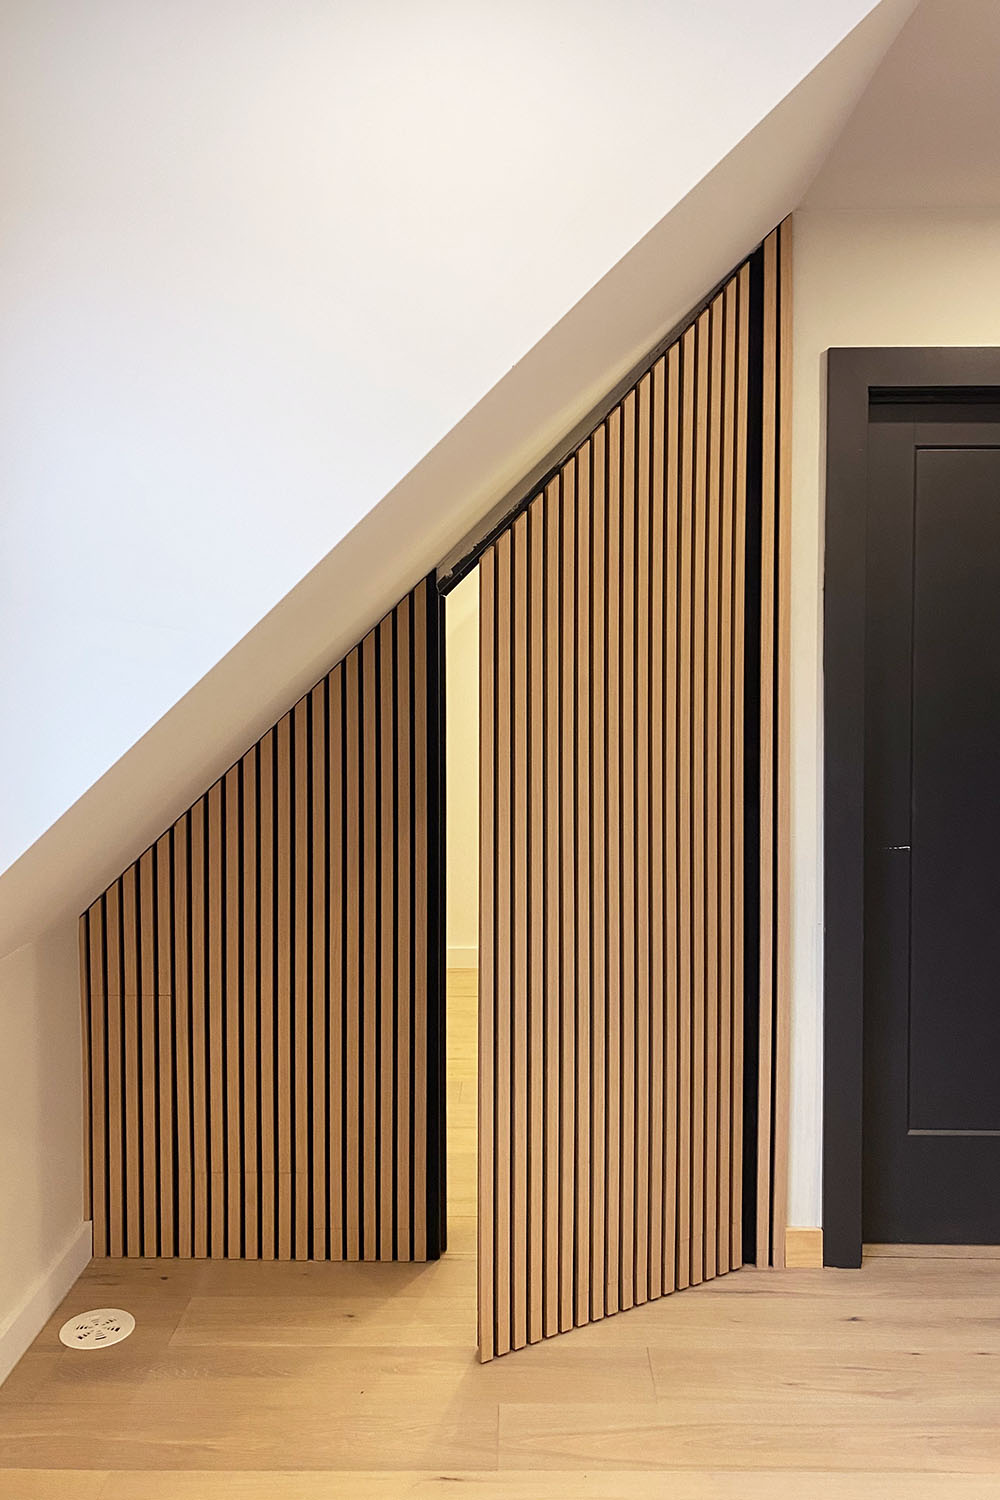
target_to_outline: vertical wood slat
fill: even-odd
[[[259,874],[258,882],[260,919],[259,940],[259,1148],[260,1172],[259,1205],[260,1258],[269,1260],[277,1257],[276,1187],[277,1169],[275,1138],[275,893],[274,772],[275,733],[272,728],[259,742],[258,781]]]
[[[292,886],[292,728],[290,711],[277,722],[274,743],[275,771],[274,824],[275,828],[275,1037],[274,1050],[275,1090],[274,1094],[276,1259],[285,1260],[293,1256],[293,1153],[292,1036],[293,1014],[292,974],[293,919]]]
[[[191,1065],[191,996],[190,977],[192,958],[190,939],[190,819],[186,813],[171,829],[173,876],[173,957],[174,1045],[176,1080],[174,1087],[177,1149],[176,1175],[177,1179],[176,1254],[186,1258],[194,1255],[193,1226],[194,1154]]]
[[[345,835],[343,700],[344,668],[342,662],[328,675],[327,752],[329,831],[325,857],[328,887],[328,965],[329,987],[326,999],[327,1060],[329,1113],[324,1123],[327,1147],[328,1252],[332,1260],[346,1257],[343,1098],[344,1091],[345,951]],[[408,1253],[409,1240],[400,1254],[405,1257]],[[400,957],[398,975],[404,972]]]
[[[792,220],[789,216],[778,228],[778,375],[776,427],[777,459],[776,492],[777,497],[775,691],[776,746],[775,769],[775,1006],[774,1127],[772,1205],[772,1257],[774,1265],[784,1268],[787,1213],[791,1050],[791,701],[791,440],[792,328]]]
[[[292,1037],[293,1146],[292,1159],[293,1218],[291,1255],[295,1258],[308,1258],[312,1253],[310,1228],[312,1179],[310,1168],[311,1013],[314,989],[311,932],[313,917],[310,883],[311,767],[311,728],[308,697],[301,698],[292,711],[292,792],[293,870],[291,935],[293,940],[293,975],[291,1001]]]
[[[169,1249],[175,1242],[176,1161],[175,1156],[175,1084],[177,1064],[174,1047],[175,1030],[171,934],[173,921],[172,893],[171,833],[167,830],[155,844],[155,885],[156,1003],[158,1060],[157,1073],[149,1084],[156,1089],[159,1139],[159,1190],[160,1204],[159,1247]]]
[[[242,985],[243,934],[242,894],[243,890],[240,814],[241,770],[238,762],[226,775],[222,784],[225,829],[224,840],[225,960],[224,995],[225,1067],[225,1254],[234,1258],[243,1254],[246,1187],[243,1168],[245,1138],[243,1061],[245,1042],[242,1022],[246,1011]]]
[[[528,939],[527,880],[513,881],[511,920],[511,967],[512,981],[511,1056],[512,1113],[511,1117],[512,1269],[512,1346],[521,1348],[528,1341],[528,1052]],[[512,868],[527,872],[528,807],[527,670],[529,650],[527,623],[528,515],[523,514],[512,528],[510,586],[512,613],[510,628],[512,642],[510,700],[512,757],[511,779],[513,839]]]
[[[620,513],[621,517],[621,614],[618,669],[620,677],[620,715],[618,731],[620,815],[621,825],[620,984],[621,1011],[619,1036],[621,1064],[620,1169],[621,1224],[620,1307],[626,1309],[634,1306],[636,1135],[635,1048],[636,1019],[635,814],[635,585],[636,503],[635,444],[636,400],[634,390],[623,401]]]
[[[412,1139],[413,1143],[413,1202],[412,1213],[413,1257],[418,1260],[426,1259],[428,1243],[428,1145],[431,1134],[428,1117],[428,1031],[430,936],[428,923],[430,878],[429,851],[431,832],[429,825],[429,730],[428,673],[424,670],[413,674],[413,783],[416,790],[412,811],[414,880],[411,889],[413,905],[412,927],[413,953],[412,1056],[421,1061],[411,1072],[413,1093]],[[428,662],[428,633],[429,585],[425,578],[412,594],[414,662]],[[438,971],[444,975],[443,960]]]
[[[775,347],[763,369],[765,427],[751,431],[751,363],[769,329],[751,330],[751,269],[743,265],[565,462],[481,559],[483,978],[481,1213],[481,1353],[484,1358],[738,1267],[743,1255],[744,921],[761,919],[761,981],[766,982],[770,923],[787,932],[780,799],[787,776],[781,643],[788,580],[778,576],[778,622],[762,620],[760,704],[745,697],[747,592],[774,589],[775,545],[786,541],[779,502],[764,516],[761,573],[747,575],[747,509],[756,442],[781,435],[774,371],[788,369]],[[776,752],[779,826],[750,851],[761,860],[761,909],[746,907],[744,713],[752,708]],[[762,1112],[757,1183],[767,1222],[780,1208],[781,1008],[772,1037],[767,993],[755,1068]],[[766,246],[752,273],[770,275],[785,268]],[[786,285],[780,302],[785,355],[789,336]],[[540,1191],[534,1178],[536,1139],[542,1156]],[[770,858],[778,876],[768,888],[764,864]],[[774,803],[762,781],[761,816]]]
[[[309,695],[310,768],[309,889],[310,912],[305,939],[309,944],[310,988],[303,1019],[311,1014],[310,1065],[311,1107],[306,1127],[311,1129],[309,1203],[312,1221],[310,1228],[310,1256],[318,1260],[330,1258],[331,1222],[330,1184],[327,1155],[333,1097],[330,1087],[329,1035],[330,1003],[328,884],[329,813],[327,744],[328,680],[321,681]]]
[[[678,998],[678,1159],[677,1192],[677,1288],[687,1288],[691,1279],[692,1074],[692,762],[692,624],[695,368],[696,333],[693,327],[686,332],[681,347],[679,410],[680,442],[680,470],[678,572],[679,576],[678,701],[677,753],[678,775],[677,807],[679,975]]]
[[[590,791],[591,795],[591,972],[592,988],[590,1101],[591,1129],[589,1152],[590,1185],[590,1318],[603,1318],[606,1310],[606,1171],[607,1007],[606,880],[605,855],[607,750],[605,694],[606,494],[607,436],[604,424],[593,434],[591,473],[591,606],[587,649],[592,658],[590,743],[591,749]]]
[[[668,1008],[665,961],[666,916],[664,839],[665,815],[664,807],[666,746],[664,731],[664,649],[666,632],[664,614],[664,552],[666,525],[664,490],[666,475],[665,429],[665,359],[653,366],[650,389],[649,570],[649,809],[649,1013],[650,1021],[649,1224],[648,1296],[661,1297],[665,1289],[663,1257],[665,1177],[664,1162],[667,1151],[666,1103],[668,1091],[669,1055],[664,1046]]]
[[[209,1255],[208,1217],[209,1213],[208,1125],[208,1097],[207,1090],[209,1047],[208,1040],[206,914],[207,898],[205,868],[206,799],[202,798],[190,810],[189,834],[190,966],[190,1027],[192,1142],[192,1254],[200,1259]]]
[[[258,812],[258,753],[256,745],[244,755],[241,766],[242,816],[242,851],[240,857],[243,885],[242,899],[243,919],[242,944],[242,1009],[243,1033],[241,1062],[243,1071],[242,1103],[243,1113],[243,1179],[245,1186],[245,1214],[242,1232],[244,1256],[254,1258],[260,1254],[260,1110],[259,1091],[260,1069],[260,998],[258,893],[259,889]]]
[[[495,665],[495,716],[494,743],[496,748],[494,832],[496,860],[493,1020],[495,1083],[494,1095],[495,1215],[493,1255],[495,1270],[495,1351],[501,1355],[511,1348],[511,1207],[510,1184],[512,1169],[511,1002],[511,894],[510,795],[511,791],[510,652],[501,648],[510,640],[510,535],[497,543],[495,587],[497,655]]]
[[[398,738],[398,823],[397,876],[398,884],[397,925],[397,996],[411,995],[413,979],[413,937],[412,890],[414,863],[414,846],[412,832],[413,807],[412,700],[410,669],[412,640],[411,601],[397,611],[397,700],[401,732]],[[398,1238],[398,1259],[409,1259],[416,1255],[413,1232],[412,1153],[412,1069],[404,1064],[412,1054],[412,1003],[399,1003],[397,1010],[398,1057],[397,1092],[396,1176],[397,1188],[396,1222]]]
[[[81,930],[86,930],[88,971],[85,989],[85,1005],[89,1023],[90,1043],[88,1055],[89,1069],[84,1081],[84,1092],[90,1129],[89,1158],[88,1206],[94,1226],[94,1255],[101,1256],[109,1254],[107,1199],[108,1177],[108,1086],[106,1040],[107,1034],[104,972],[106,945],[104,901],[102,897],[91,906],[85,921],[81,920]]]
[[[706,309],[696,323],[694,502],[692,620],[692,779],[691,802],[692,830],[692,1069],[691,1283],[698,1284],[705,1278],[705,1210],[707,1099],[706,1052],[709,997],[707,966],[706,839],[706,682],[707,614],[706,575],[708,484],[708,378],[709,374],[708,313]]]
[[[425,579],[370,635],[287,713],[82,915],[80,930],[88,1167],[86,1187],[97,1254],[408,1259],[428,1255],[430,1224],[441,1225],[440,1178],[428,1170],[429,1140],[439,1138],[442,1123],[430,1119],[429,1057],[439,1043],[443,998],[437,991],[440,899],[430,897],[440,866],[431,795],[439,748],[431,733],[438,595]]]
[[[756,1246],[758,1266],[771,1263],[771,1188],[773,1040],[774,764],[775,571],[777,456],[775,421],[777,414],[777,235],[772,233],[764,243],[761,470],[760,685],[760,768],[759,903],[760,919],[759,982],[759,1021]]]
[[[375,633],[370,631],[362,643],[360,688],[362,732],[361,755],[361,800],[363,833],[361,843],[362,890],[361,947],[362,978],[361,983],[362,1008],[359,1026],[361,1058],[359,1062],[361,1109],[361,1259],[374,1259],[377,1251],[376,1073],[378,929],[377,899],[378,792],[376,762],[376,668]]]
[[[650,749],[649,744],[650,650],[650,438],[651,375],[646,375],[639,383],[636,395],[635,511],[636,557],[635,608],[635,727],[634,756],[635,882],[635,1094],[635,1238],[633,1292],[635,1304],[643,1304],[649,1297],[649,1220],[650,1088],[651,1084],[649,962],[650,958],[649,875]]]
[[[747,465],[748,433],[750,270],[744,265],[737,276],[737,341],[734,525],[733,736],[733,795],[738,807],[734,815],[733,838],[733,1075],[734,1103],[732,1110],[731,1258],[734,1269],[743,1263],[743,1166],[744,1147],[743,1110],[735,1105],[744,1076],[744,943],[745,939],[744,878],[745,847],[743,805],[744,801],[745,630]]]
[[[679,1031],[680,1000],[679,901],[679,762],[681,754],[678,689],[680,482],[679,418],[681,406],[681,349],[676,343],[667,354],[664,400],[665,446],[664,555],[664,641],[665,663],[663,740],[664,800],[664,824],[665,982],[664,986],[665,1030],[664,1160],[663,1289],[668,1293],[678,1287],[678,1262],[680,1154],[679,1101],[680,1042]]]
[[[579,1326],[591,1319],[590,1260],[590,1180],[592,1165],[590,1156],[592,1037],[591,1031],[592,975],[590,896],[591,786],[592,725],[590,707],[591,655],[590,626],[590,580],[592,533],[591,498],[591,443],[585,443],[577,454],[575,480],[575,697],[576,807],[575,852],[577,956],[575,994],[575,1129],[576,1149],[574,1167],[575,1276],[574,1319]]]
[[[158,1254],[161,1181],[160,1170],[157,1096],[159,1032],[156,997],[158,976],[156,966],[155,925],[154,849],[148,848],[138,863],[139,940],[139,1084],[141,1095],[142,1166],[141,1171],[141,1231],[143,1247],[150,1247],[150,1253]]]
[[[479,1166],[478,1189],[478,1344],[482,1361],[490,1360],[496,1351],[495,1326],[496,1322],[495,1197],[493,1166],[496,1160],[495,1125],[496,1081],[495,991],[496,983],[496,904],[495,873],[496,769],[494,758],[496,738],[496,554],[493,548],[484,556],[479,569],[480,659],[479,682],[480,706],[480,852],[479,900],[478,1135]]]
[[[733,1267],[731,1201],[732,1190],[733,1042],[733,814],[739,804],[733,790],[733,689],[732,652],[734,607],[733,592],[734,460],[735,318],[735,282],[728,283],[719,307],[719,364],[721,380],[715,417],[721,449],[720,487],[718,721],[719,751],[718,782],[719,795],[718,866],[719,920],[719,1096],[717,1204],[718,1261],[720,1273]]]
[[[622,413],[620,406],[608,416],[606,531],[607,569],[606,623],[606,869],[607,873],[606,938],[606,1063],[605,1312],[612,1315],[621,1309],[621,1098],[622,1092],[621,1045],[622,976],[621,953],[621,859],[620,658],[622,627],[621,517]]]
[[[720,1078],[720,877],[719,840],[720,754],[719,653],[720,649],[721,465],[722,299],[716,298],[708,311],[707,381],[708,397],[705,438],[708,454],[706,524],[706,690],[705,723],[706,995],[706,1052],[704,1247],[705,1277],[718,1275],[718,1199],[720,1116],[729,1085]]]
[[[528,1208],[529,1257],[527,1342],[540,1341],[545,1328],[546,1252],[545,1151],[547,1067],[545,1026],[546,984],[544,903],[545,899],[545,798],[546,794],[544,721],[545,603],[545,513],[543,504],[536,501],[527,511],[529,587],[526,717],[531,732],[527,743],[527,778],[530,879],[528,901],[529,923],[526,985],[528,990],[529,1043],[527,1048],[528,1090],[529,1201]]]
[[[544,534],[545,553],[544,576],[544,780],[545,894],[544,911],[537,914],[545,929],[545,1054],[545,1134],[544,1138],[545,1252],[543,1331],[547,1337],[558,1332],[560,1315],[561,1215],[562,1193],[560,1162],[562,1062],[560,1020],[561,933],[560,928],[560,845],[559,766],[562,747],[559,734],[560,594],[560,567],[561,479],[557,476],[550,482],[542,503],[534,506]],[[491,796],[491,788],[484,788],[484,800]],[[483,906],[484,919],[490,908]],[[480,1087],[486,1086],[481,1074]],[[484,654],[488,644],[484,637]]]
[[[380,868],[378,885],[380,906],[379,1001],[379,1043],[380,1071],[378,1083],[379,1139],[379,1257],[390,1260],[393,1255],[394,1193],[393,1161],[395,1155],[393,1065],[396,1043],[393,998],[395,991],[395,894],[389,855],[393,843],[396,810],[393,752],[396,730],[394,711],[394,681],[395,667],[392,617],[385,617],[378,629],[380,732],[378,759],[380,814],[379,840]]]
[[[562,466],[560,505],[560,609],[562,649],[559,705],[561,732],[560,843],[561,946],[560,1027],[560,1097],[561,1101],[560,1178],[559,1330],[565,1331],[574,1326],[576,1257],[575,1241],[576,1081],[575,1031],[576,1027],[576,924],[575,881],[576,867],[574,673],[575,601],[575,462]],[[504,649],[504,638],[500,634],[500,649]]]
[[[209,791],[206,801],[207,844],[206,855],[206,876],[208,896],[206,923],[208,947],[208,1016],[209,1050],[207,1116],[207,1131],[209,1147],[208,1187],[209,1205],[209,1255],[220,1258],[225,1256],[225,1143],[227,1128],[224,1082],[224,987],[223,970],[226,930],[223,903],[223,879],[224,839],[222,823],[223,803],[221,783],[217,782]]]

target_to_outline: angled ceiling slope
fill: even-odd
[[[675,205],[345,537],[295,588],[38,839],[0,878],[0,954],[7,953],[81,910],[401,597],[537,466],[631,366],[799,202],[902,23],[913,9],[914,0],[883,0],[685,197]]]

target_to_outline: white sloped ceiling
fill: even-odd
[[[85,903],[525,473],[615,379],[799,199],[914,1],[802,0],[582,3],[464,5],[455,0],[328,5],[260,0],[94,0],[18,0],[0,21],[8,77],[0,109],[3,251],[0,267],[0,473],[3,485],[0,692],[6,726],[0,768],[7,791],[0,841],[1,952]]]

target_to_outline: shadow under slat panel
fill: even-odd
[[[438,1251],[443,1174],[428,1171],[429,1142],[442,1139],[441,1090],[428,1091],[428,1059],[440,1044],[443,1015],[443,903],[431,886],[440,880],[439,837],[429,791],[443,750],[431,730],[431,704],[437,712],[437,590],[424,580],[113,883],[80,919],[81,987],[85,1036],[88,1191],[96,1254],[277,1258],[420,1258]]]

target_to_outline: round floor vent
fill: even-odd
[[[135,1327],[135,1318],[126,1311],[110,1308],[102,1308],[77,1315],[67,1321],[60,1330],[60,1338],[63,1344],[73,1349],[88,1350],[103,1348],[119,1343],[130,1335]]]

